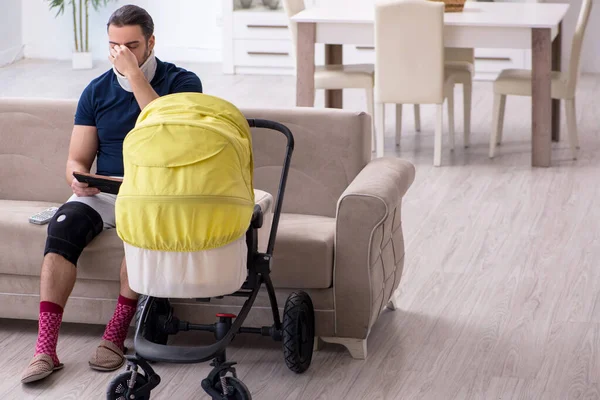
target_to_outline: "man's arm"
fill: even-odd
[[[150,84],[143,73],[140,69],[132,73],[127,77],[130,83],[135,97],[141,110],[142,110],[151,102],[159,97]]]
[[[73,192],[79,196],[91,196],[100,192],[94,188],[88,188],[86,184],[77,182],[73,176],[73,171],[89,173],[96,156],[98,147],[97,127],[91,126],[75,125],[72,134],[69,149],[69,153],[66,168],[66,179],[69,185],[73,188]]]
[[[110,48],[110,53],[109,60],[116,66],[117,70],[129,80],[135,97],[141,110],[142,110],[151,102],[159,97],[150,84],[139,67],[135,55],[125,46],[121,45],[121,46],[116,45]]]

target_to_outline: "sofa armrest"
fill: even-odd
[[[346,189],[338,201],[336,228],[334,284],[336,318],[336,336],[366,339],[371,327],[399,284],[404,260],[404,244],[401,223],[401,208],[402,198],[414,181],[416,168],[410,163],[397,158],[378,158],[369,163]]]

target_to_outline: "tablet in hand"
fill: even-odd
[[[96,188],[102,192],[117,195],[121,184],[122,184],[122,179],[80,172],[73,172],[73,176],[80,182],[87,183],[89,187]]]

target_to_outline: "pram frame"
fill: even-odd
[[[126,398],[145,398],[160,382],[160,378],[147,361],[188,364],[205,362],[213,359],[214,370],[202,382],[202,387],[213,399],[228,398],[224,393],[216,389],[220,384],[222,388],[230,384],[225,379],[226,372],[231,372],[237,383],[243,385],[237,378],[232,362],[226,362],[226,348],[238,333],[253,333],[271,337],[276,341],[283,341],[282,322],[272,281],[270,277],[271,264],[284,196],[294,145],[293,133],[283,124],[265,119],[246,119],[251,128],[263,128],[277,131],[283,134],[287,140],[286,150],[266,253],[257,252],[258,240],[257,231],[262,225],[262,212],[259,206],[255,206],[250,226],[246,233],[246,241],[248,245],[248,277],[239,291],[222,296],[247,297],[238,316],[227,314],[217,314],[218,322],[214,324],[194,324],[182,321],[173,316],[168,300],[147,296],[136,325],[134,340],[135,355],[126,355],[127,363],[127,373],[119,375],[132,374],[127,384]],[[273,325],[258,328],[242,326],[264,282],[266,287],[273,315]],[[166,345],[167,335],[190,330],[209,331],[214,333],[217,341],[211,345],[198,347],[176,346]],[[161,315],[153,321],[161,327],[165,344],[153,342],[147,339],[147,329],[152,318],[153,305],[163,301],[171,311],[166,315]],[[314,338],[314,313],[309,296],[302,292],[309,304],[312,327],[312,335]],[[139,366],[145,372],[137,386],[136,379],[141,377],[137,370]],[[310,352],[312,355],[313,338],[310,338]],[[111,399],[110,387],[107,396]],[[211,301],[209,299],[196,299],[202,301]]]

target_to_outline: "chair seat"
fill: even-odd
[[[472,63],[464,61],[446,61],[445,64],[445,72],[454,75],[454,83],[467,84],[471,83],[474,72],[474,66]]]
[[[474,66],[472,63],[465,61],[446,61],[445,64],[445,68],[446,70],[461,71],[465,71],[471,73],[475,72],[474,71]]]
[[[528,96],[532,95],[531,81],[532,77],[532,71],[525,69],[506,69],[501,72],[494,83],[494,92],[497,94],[509,95]],[[567,88],[568,77],[567,73],[556,71],[552,71],[551,76],[551,98],[560,99],[569,98]]]
[[[344,65],[338,64],[336,65],[317,66],[315,69],[314,81],[315,80],[315,89],[333,89],[356,88],[372,88],[374,84],[374,64],[352,64]]]

